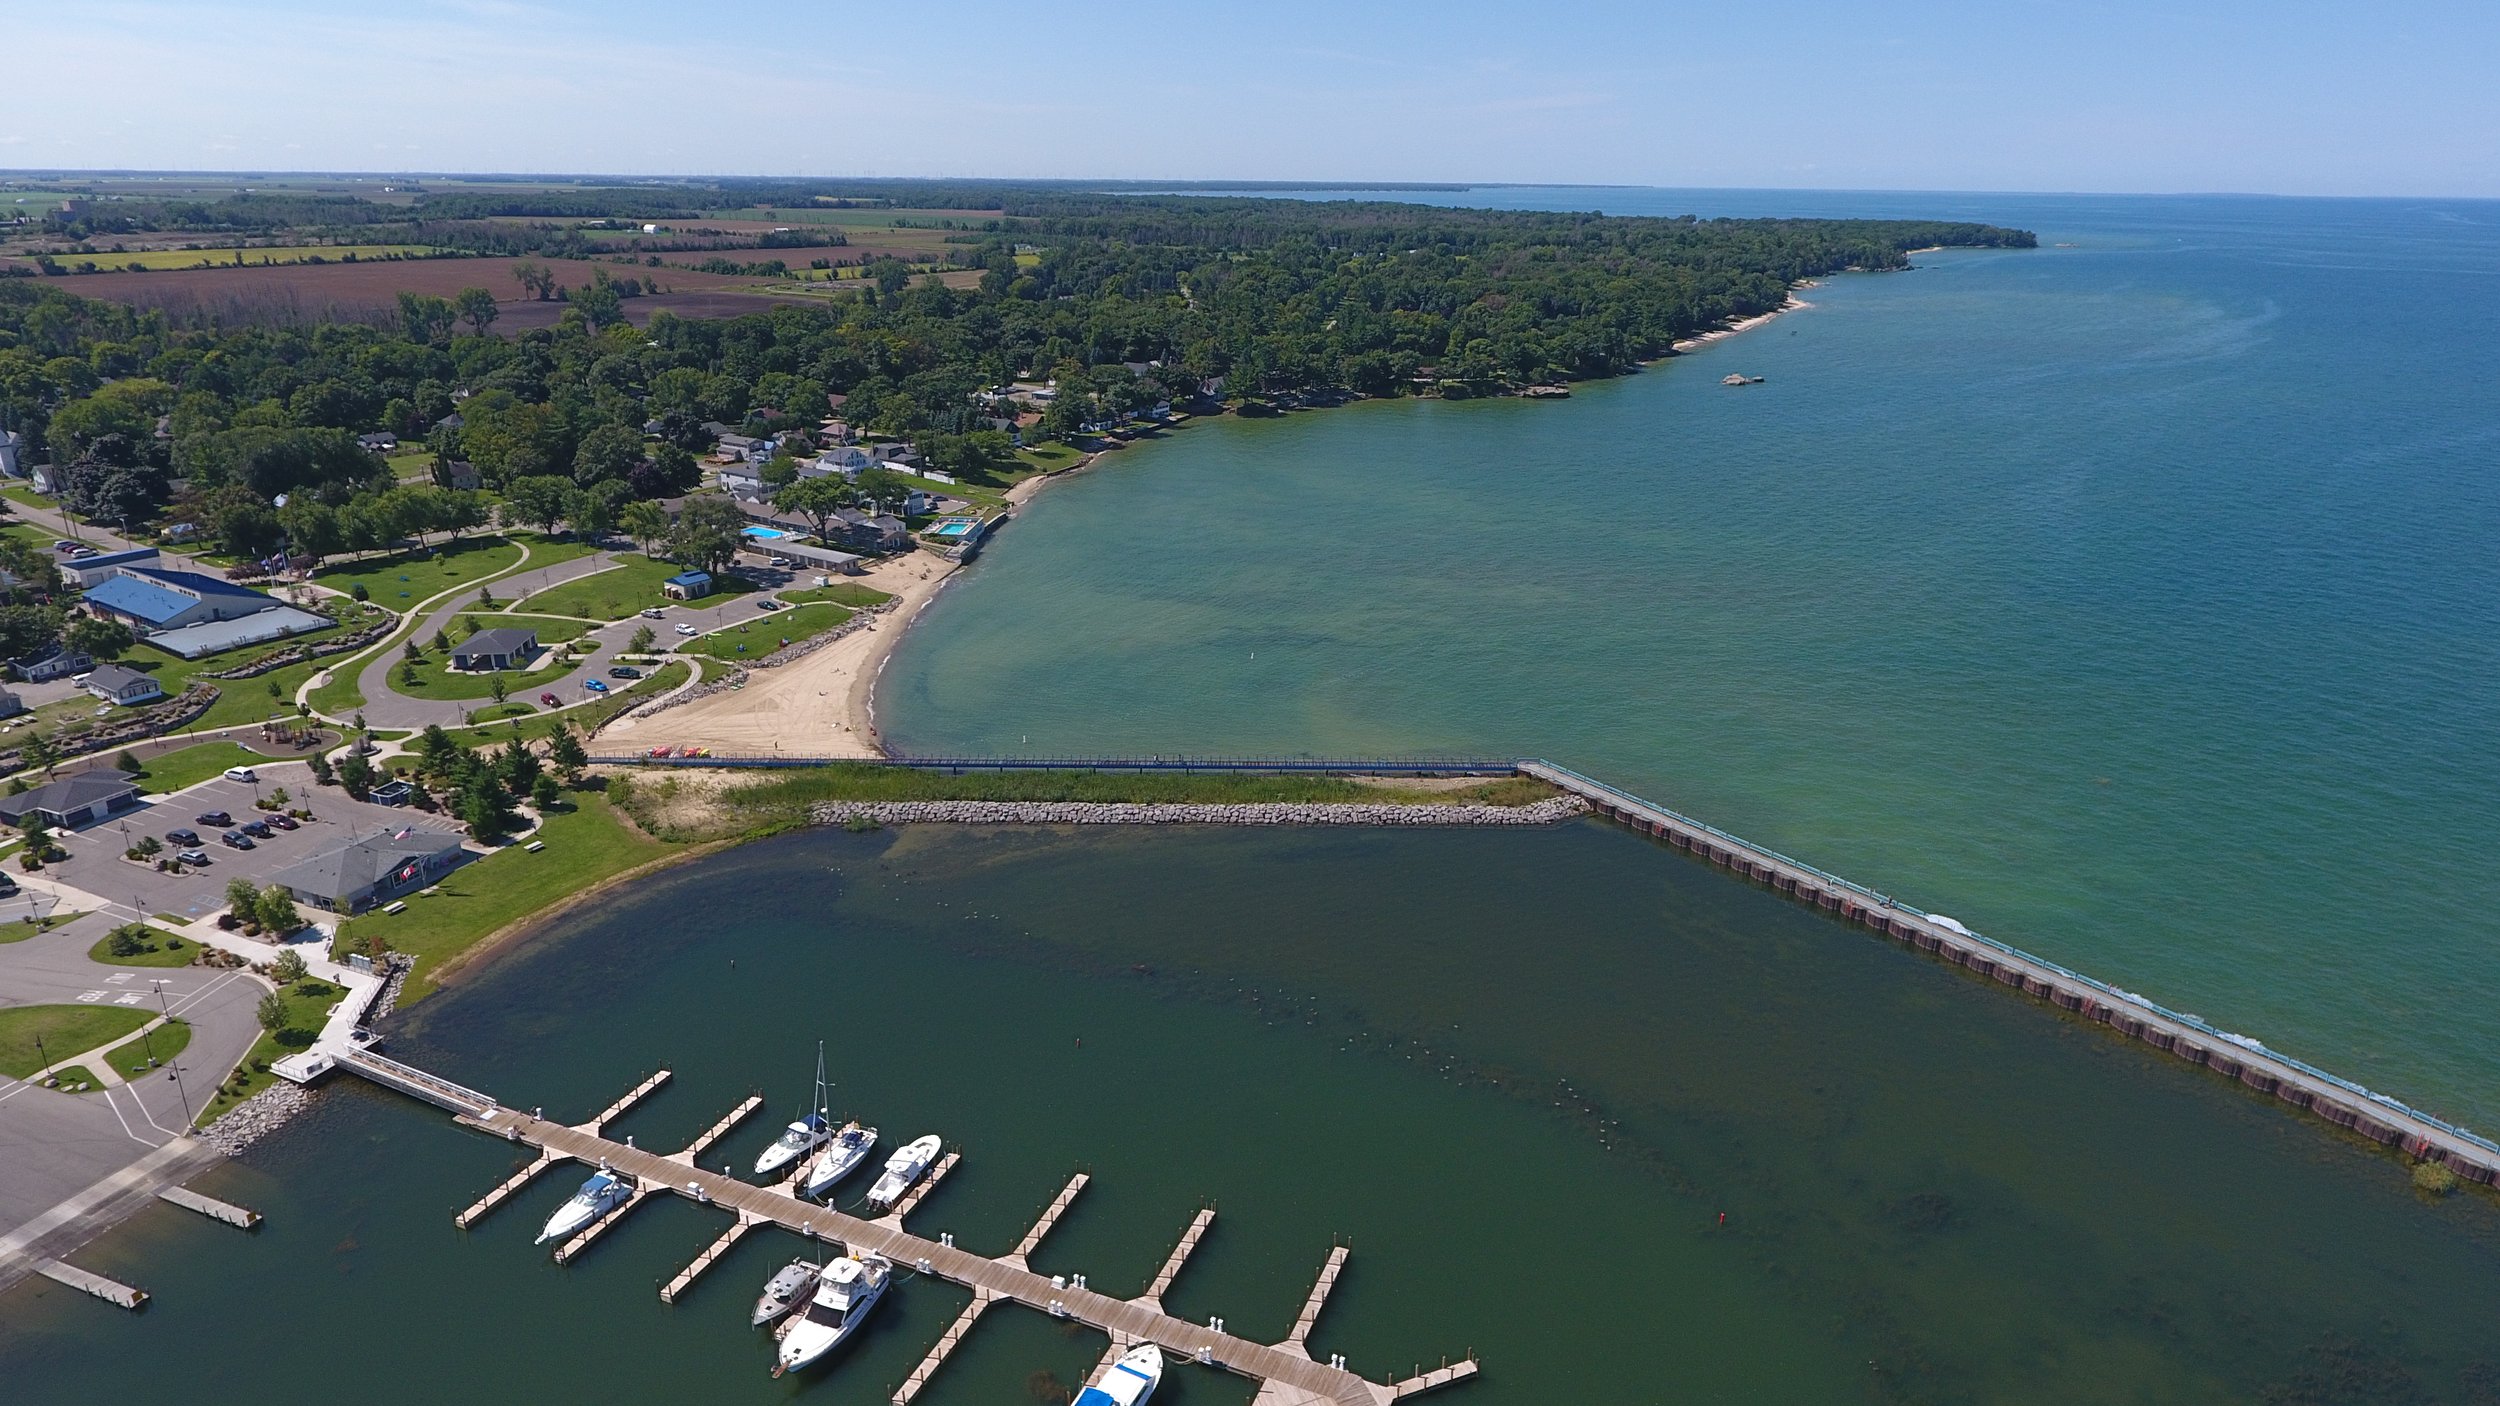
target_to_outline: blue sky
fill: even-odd
[[[2346,3],[2311,0],[2002,0],[1894,5],[1728,0],[1519,4],[1268,0],[1199,12],[1181,4],[658,0],[0,0],[0,26],[16,59],[0,78],[0,167],[1518,181],[1718,186],[2500,196],[2500,0]]]

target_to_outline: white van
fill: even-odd
[[[223,774],[226,780],[248,783],[257,783],[256,773],[253,768],[242,766],[227,768]]]

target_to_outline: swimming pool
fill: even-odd
[[[742,530],[744,535],[750,538],[765,540],[785,538],[790,534],[782,530],[763,526],[748,526]]]
[[[974,530],[978,525],[977,520],[963,519],[954,519],[940,522],[931,529],[931,534],[940,537],[960,537]]]

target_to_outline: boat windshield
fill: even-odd
[[[809,1143],[813,1135],[810,1126],[802,1121],[790,1125],[780,1139],[781,1145],[791,1148],[802,1148]]]

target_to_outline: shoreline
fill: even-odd
[[[1679,355],[1689,353],[1765,325],[1786,313],[1813,308],[1815,304],[1799,297],[1793,289],[1781,307],[1738,320],[1723,327],[1678,340],[1672,344],[1672,352]],[[1814,281],[1808,280],[1795,286],[1800,289],[1817,286]]]

